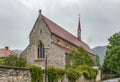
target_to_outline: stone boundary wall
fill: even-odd
[[[14,67],[10,67],[0,66],[0,82],[31,82],[31,76],[30,69],[22,68]]]
[[[100,79],[104,80],[113,78],[117,78],[120,77],[120,75],[110,74],[102,74],[102,78]]]
[[[83,75],[75,82],[100,82],[95,80],[96,79],[88,80],[83,76]],[[68,80],[68,79],[66,75],[62,78],[60,78],[58,82],[71,82],[69,81]]]
[[[31,82],[31,72],[30,71],[32,70],[29,69],[16,67],[12,67],[0,66],[0,82]],[[95,80],[86,80],[82,75],[81,78],[76,81],[77,82],[95,82]],[[66,79],[66,75],[65,75],[63,80],[61,81],[61,79],[57,82],[69,82],[67,78]]]

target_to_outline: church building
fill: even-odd
[[[29,40],[29,44],[26,48],[21,54],[22,57],[27,59],[27,61],[33,64],[40,66],[44,69],[45,68],[46,56],[47,54],[47,66],[52,66],[60,68],[65,68],[65,65],[69,63],[70,62],[69,58],[69,54],[71,51],[72,50],[80,46],[82,46],[89,54],[93,59],[95,55],[93,54],[91,49],[90,48],[86,43],[81,40],[81,30],[80,19],[79,17],[78,26],[78,35],[77,37],[73,35],[55,23],[46,17],[41,14],[41,11],[39,11],[39,15],[35,23],[31,32],[30,31]]]

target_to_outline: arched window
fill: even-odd
[[[44,54],[44,46],[40,41],[40,44],[38,46],[38,58],[44,58],[45,57]]]

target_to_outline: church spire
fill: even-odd
[[[78,27],[77,33],[78,35],[78,39],[81,40],[81,30],[80,19],[80,13],[79,16]]]

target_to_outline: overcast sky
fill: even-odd
[[[82,40],[88,44],[92,48],[97,46],[101,46],[109,44],[107,39],[113,34],[120,31],[120,0],[0,0],[0,48],[2,48],[5,46],[9,46],[11,50],[12,49],[25,49],[29,43],[29,36],[31,29],[32,29],[35,22],[39,13],[39,9],[43,10],[42,11],[42,14],[50,19],[62,27],[76,36],[77,34],[78,19],[78,15],[80,12],[80,17],[82,33]]]

